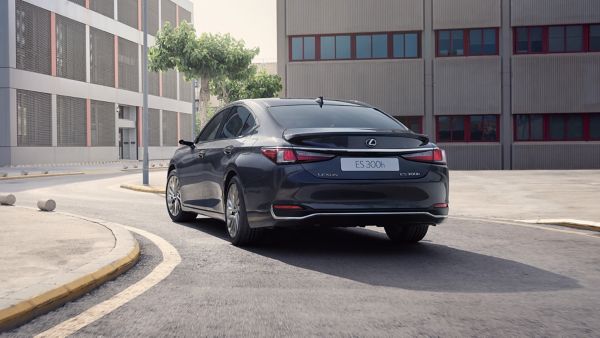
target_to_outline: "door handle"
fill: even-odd
[[[198,158],[203,159],[205,157],[206,151],[204,150],[202,150],[197,153]]]
[[[231,155],[233,151],[234,147],[232,146],[227,146],[229,147],[224,148],[223,153],[227,155]]]

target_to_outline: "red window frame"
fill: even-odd
[[[411,124],[417,124],[418,126],[418,130],[415,130],[411,129],[412,131],[423,134],[423,116],[394,116],[394,118],[403,124],[408,128],[410,129]]]
[[[436,134],[436,138],[437,142],[444,143],[496,143],[500,142],[500,115],[494,114],[474,114],[472,115],[437,115],[435,118]],[[495,140],[490,141],[488,140],[471,140],[471,118],[475,116],[480,117],[491,116],[495,116],[496,130]],[[440,141],[440,126],[439,119],[442,117],[446,117],[450,118],[450,125],[452,129],[452,120],[455,118],[462,118],[463,120],[464,140],[453,140],[451,136],[451,140]],[[450,134],[452,135],[453,130],[450,128]]]
[[[499,27],[480,27],[482,28],[459,29],[453,29],[435,30],[435,40],[436,46],[435,50],[436,54],[436,57],[457,57],[480,56],[488,56],[499,55]],[[483,45],[483,38],[484,36],[483,31],[488,29],[495,29],[495,52],[490,54],[472,54],[470,50],[470,32],[474,30],[482,30],[482,47]],[[440,43],[439,36],[441,32],[450,32],[450,50],[452,50],[452,41],[453,43],[452,32],[455,31],[463,31],[463,45],[464,55],[442,55],[440,52]]]
[[[516,55],[545,54],[566,54],[579,53],[598,52],[591,50],[590,45],[591,40],[590,29],[591,26],[600,25],[598,24],[569,24],[567,25],[521,26],[517,27],[513,27],[513,54]],[[579,51],[566,51],[567,41],[566,27],[570,27],[571,26],[582,26],[583,30],[582,31],[582,49]],[[549,50],[549,31],[550,27],[562,27],[564,32],[564,42],[565,50],[563,51],[554,52]],[[531,45],[530,30],[533,28],[542,28],[542,52],[531,52]],[[528,52],[518,52],[518,30],[524,28],[528,29]]]
[[[551,114],[519,114],[513,115],[513,142],[565,142],[588,141],[600,141],[600,137],[594,139],[591,134],[591,121],[592,117],[596,117],[600,118],[600,113],[553,113]],[[518,117],[523,115],[530,116],[540,116],[543,118],[542,129],[542,139],[531,139],[531,119],[528,120],[529,139],[518,139],[518,127],[517,123]],[[550,117],[560,117],[564,119],[564,135],[563,139],[552,139],[550,133]],[[569,138],[568,136],[569,118],[574,116],[578,116],[582,118],[582,138]]]
[[[348,33],[325,34],[311,35],[296,35],[288,36],[288,58],[289,62],[324,61],[357,60],[373,60],[396,59],[420,59],[422,56],[422,36],[420,31],[394,31],[392,32],[370,32]],[[370,35],[372,39],[372,35],[386,35],[387,39],[387,56],[383,58],[357,58],[356,47],[356,37],[360,35]],[[321,58],[321,38],[326,37],[334,37],[334,49],[336,44],[335,37],[338,36],[349,36],[350,38],[351,49],[350,58],[341,58],[325,59]],[[393,38],[394,34],[413,34],[417,34],[417,57],[394,57],[393,52],[394,51]],[[304,37],[315,37],[315,59],[304,59]],[[303,59],[299,60],[293,60],[293,46],[292,42],[294,38],[303,38],[302,42],[303,44]]]

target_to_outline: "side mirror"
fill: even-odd
[[[194,143],[190,141],[180,140],[179,139],[179,144],[182,145],[188,146],[193,149],[194,147],[195,149],[195,147]]]

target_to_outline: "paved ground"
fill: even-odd
[[[185,224],[172,223],[165,212],[163,196],[119,189],[121,183],[136,180],[133,176],[106,174],[51,178],[37,180],[0,182],[0,192],[14,192],[22,203],[33,205],[38,195],[54,196],[62,210],[131,225],[157,234],[175,246],[183,260],[168,278],[133,300],[77,332],[77,336],[285,336],[568,336],[594,336],[600,332],[600,322],[597,315],[600,311],[600,234],[548,226],[529,226],[489,221],[453,219],[431,230],[423,244],[400,248],[393,246],[378,228],[357,229],[283,230],[270,232],[262,246],[248,249],[235,248],[225,240],[226,230],[219,222],[201,219]],[[46,330],[112,296],[148,275],[162,260],[161,251],[143,237],[137,237],[143,249],[140,263],[125,275],[84,297],[9,333],[13,336],[31,336]],[[460,204],[459,172],[452,175],[453,204]],[[150,176],[153,184],[163,173],[155,172]],[[475,198],[483,205],[487,196]],[[570,193],[568,201],[578,198]],[[503,209],[512,216],[512,210]]]

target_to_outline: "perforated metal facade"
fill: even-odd
[[[160,146],[160,110],[151,108],[150,107],[148,111],[149,115],[148,123],[149,137],[148,145],[155,147]]]
[[[65,96],[57,96],[57,146],[86,146],[87,140],[87,125],[86,100],[82,98],[77,98]]]
[[[52,101],[51,94],[37,92],[18,89],[16,92],[17,96],[17,146],[52,146]]]
[[[163,110],[162,115],[163,142],[163,146],[178,146],[178,139],[177,112]]]
[[[163,91],[163,96],[169,98],[173,99],[177,99],[177,75],[176,71],[171,69],[171,70],[162,73],[163,81],[162,85]]]
[[[159,28],[159,0],[147,0],[147,16],[148,34],[155,36]]]
[[[115,111],[115,104],[110,102],[99,101],[91,100],[91,146],[97,146],[112,147],[116,146],[116,137],[115,122],[116,118]]]
[[[183,113],[179,113],[180,119],[180,138],[187,141],[190,141],[194,139],[194,137],[192,134],[192,116],[191,114]]]
[[[56,14],[56,54],[57,76],[80,81],[86,81],[85,58],[85,26],[86,25]]]
[[[161,0],[161,26],[164,26],[166,22],[170,22],[172,26],[176,26],[176,10],[177,12],[176,6],[172,1],[168,0]]]
[[[15,1],[16,43],[16,68],[44,74],[51,74],[51,61],[50,12],[20,0]],[[6,46],[1,47],[6,49]]]
[[[90,27],[90,81],[95,84],[113,87],[115,86],[115,74],[114,41],[114,36],[103,31]]]
[[[118,9],[117,11],[118,21],[136,29],[138,28],[138,0],[118,0]]]
[[[123,38],[118,38],[118,54],[119,65],[118,69],[119,77],[119,88],[125,89],[137,92],[139,91],[138,62],[138,45]]]
[[[89,8],[92,10],[109,17],[114,19],[114,1],[110,0],[89,0]]]
[[[68,0],[70,1],[77,4],[81,6],[85,6],[85,0]]]
[[[184,75],[180,73],[179,76],[179,98],[181,101],[192,102],[192,83],[188,81],[185,80],[185,76]]]
[[[148,78],[149,94],[151,95],[158,96],[160,95],[160,91],[159,89],[160,85],[159,81],[160,75],[158,72],[149,72],[148,74]]]
[[[188,23],[192,23],[191,16],[191,12],[186,10],[181,7],[179,7],[179,19],[180,23],[183,21],[187,21]]]

